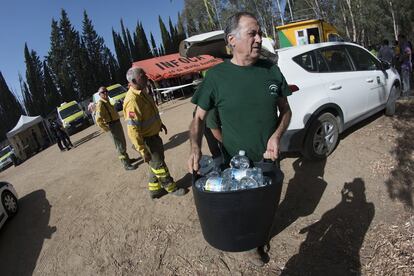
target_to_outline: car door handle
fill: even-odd
[[[371,83],[375,80],[371,78],[369,78],[365,80],[369,83]]]
[[[329,89],[332,90],[338,90],[342,88],[342,86],[338,84],[334,84],[330,86]]]

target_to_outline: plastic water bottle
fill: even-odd
[[[263,176],[262,169],[260,168],[254,167],[247,170],[246,175],[248,177],[250,177],[255,180],[258,186],[259,187],[264,186]]]
[[[212,157],[211,156],[203,155],[202,155],[199,162],[199,173],[204,176],[214,169],[215,165],[215,164]]]
[[[195,183],[196,188],[202,191],[204,190],[204,187],[207,180],[207,177],[202,177],[198,179],[197,179]]]
[[[236,155],[231,159],[230,164],[231,167],[237,169],[246,169],[250,167],[250,162],[247,156],[245,156],[245,152],[244,150],[240,150],[238,154],[239,155]]]
[[[224,170],[222,174],[223,181],[222,183],[224,187],[227,191],[234,191],[239,189],[239,183],[234,177],[233,170],[235,169],[231,168],[228,168]]]
[[[211,176],[213,177],[209,177],[205,183],[204,189],[207,191],[218,192],[225,191],[224,187],[222,183],[223,178],[219,176]]]
[[[241,177],[240,184],[240,189],[253,189],[258,187],[258,184],[253,178],[246,176],[242,178]]]

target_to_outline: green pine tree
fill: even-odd
[[[0,70],[0,115],[2,119],[0,122],[0,140],[5,139],[7,132],[11,130],[16,124],[20,117],[23,112],[21,105],[16,97],[9,88]]]

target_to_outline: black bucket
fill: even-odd
[[[282,184],[284,176],[280,169],[272,163],[256,163],[255,166],[263,169],[264,175],[272,178],[272,184],[266,186],[248,190],[233,191],[225,192],[215,192],[201,191],[195,187],[195,181],[193,181],[193,191],[195,203],[204,238],[212,246],[223,251],[234,252],[246,251],[267,244],[277,206],[279,202]]]

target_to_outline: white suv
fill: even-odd
[[[281,141],[281,151],[299,151],[309,159],[321,159],[327,157],[335,148],[338,142],[339,134],[356,123],[384,109],[387,115],[393,115],[395,111],[395,102],[400,93],[400,78],[397,72],[386,63],[379,60],[362,47],[352,43],[330,42],[285,48],[277,50],[278,56],[278,64],[293,92],[288,98],[292,111],[292,119],[288,129]]]

